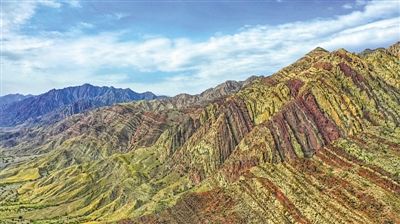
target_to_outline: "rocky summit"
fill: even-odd
[[[59,95],[57,91],[49,91],[48,95],[32,97],[13,103],[28,111],[3,117],[2,124],[22,124],[0,130],[0,223],[372,223],[400,223],[400,42],[385,49],[367,50],[358,54],[341,49],[330,52],[318,47],[294,63],[267,77],[252,77],[243,82],[230,81],[197,95],[182,94],[175,97],[144,101],[121,103],[108,107],[97,108],[81,106],[88,109],[83,113],[73,105],[57,111],[59,104],[65,105],[81,93],[91,95],[92,91],[72,91],[67,95]],[[34,126],[26,120],[53,111],[59,120]],[[96,94],[95,99],[78,105],[93,105],[92,102],[110,102]],[[42,104],[41,98],[52,96],[57,105]],[[110,89],[95,89],[111,96]],[[70,110],[69,116],[56,115]]]

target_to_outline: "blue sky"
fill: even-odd
[[[242,80],[252,75],[270,75],[284,66],[288,65],[315,47],[320,46],[330,50],[345,48],[351,51],[360,51],[366,48],[386,47],[400,39],[400,1],[395,0],[367,1],[362,0],[350,1],[291,1],[287,0],[233,1],[101,1],[72,0],[68,1],[47,0],[27,1],[12,1],[2,0],[1,5],[1,83],[0,96],[10,93],[39,94],[53,88],[59,88],[86,83],[101,85],[130,88],[136,91],[152,91],[158,94],[173,95],[183,92],[190,93],[198,93],[229,79],[234,80]]]

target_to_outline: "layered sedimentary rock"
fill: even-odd
[[[2,156],[7,167],[0,172],[0,219],[8,221],[73,222],[174,223],[400,223],[400,130],[398,126],[400,121],[400,64],[398,43],[386,49],[371,50],[358,55],[342,49],[330,52],[318,47],[294,63],[271,76],[252,79],[244,84],[226,83],[210,92],[194,96],[179,96],[170,99],[122,104],[72,116],[57,123],[41,127],[25,127],[18,130],[7,130],[2,133]]]

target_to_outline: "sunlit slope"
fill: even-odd
[[[340,139],[335,143],[322,148],[310,159],[301,158],[282,163],[263,163],[254,167],[241,175],[236,181],[229,180],[224,174],[205,180],[198,188],[196,193],[188,194],[178,200],[176,205],[156,215],[145,216],[135,220],[134,223],[186,223],[194,221],[196,223],[342,223],[399,223],[400,201],[399,168],[400,128],[393,132],[382,129],[374,129],[363,132],[345,140]]]
[[[400,63],[398,43],[385,50],[378,50],[358,55],[341,49],[330,53],[318,47],[293,64],[268,77],[255,79],[238,92],[202,105],[180,107],[156,101],[142,106],[143,102],[119,105],[74,116],[50,126],[29,128],[13,138],[14,144],[3,144],[2,153],[8,156],[16,155],[35,156],[22,161],[12,163],[0,172],[0,220],[10,221],[34,220],[38,222],[69,222],[108,221],[155,223],[163,222],[172,223],[267,223],[395,223],[400,222],[400,93],[399,85]]]

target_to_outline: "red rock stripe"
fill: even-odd
[[[396,184],[393,182],[381,177],[377,174],[376,173],[369,170],[370,169],[363,168],[359,168],[358,172],[357,173],[361,176],[367,178],[377,185],[386,190],[388,189],[394,192],[395,193],[400,195],[400,186]]]
[[[400,153],[400,144],[393,142],[389,141],[386,139],[382,138],[379,136],[368,133],[365,133],[366,136],[371,139],[375,139],[377,140],[376,142],[380,144],[384,144],[388,146],[396,152]],[[355,139],[362,141],[360,137],[352,137]]]
[[[315,155],[323,161],[330,165],[341,168],[349,168],[353,167],[353,165],[330,152],[324,147],[325,148],[321,148]]]
[[[296,221],[296,222],[304,224],[311,223],[307,218],[302,215],[300,211],[284,194],[273,182],[266,178],[258,177],[256,177],[252,174],[250,173],[245,176],[255,178],[274,195],[277,199],[285,208],[291,215]]]
[[[360,167],[358,173],[359,175],[369,179],[370,180],[377,185],[381,187],[386,190],[390,190],[394,192],[395,193],[400,194],[400,186],[391,180],[391,174],[390,174],[381,168],[376,166],[367,164],[363,161],[353,156],[346,152],[342,149],[337,147],[329,146],[331,147],[327,147],[327,148],[335,153],[340,156],[345,158],[354,163],[360,166],[363,166],[369,168],[369,169],[364,168]],[[390,179],[388,179],[384,178],[378,175],[379,174],[388,178]]]

